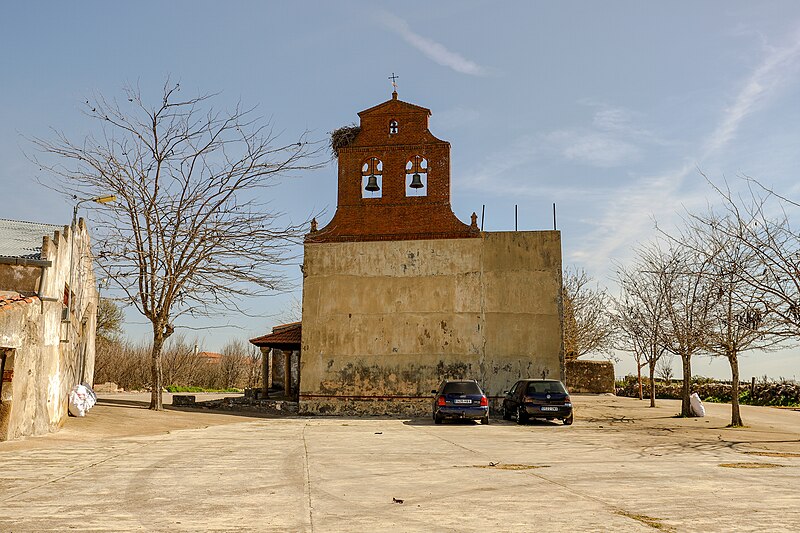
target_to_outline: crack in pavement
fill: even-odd
[[[16,499],[20,496],[31,492],[47,485],[58,482],[71,476],[107,462],[125,455],[129,455],[133,450],[129,448],[128,450],[73,470],[57,477],[31,487],[20,492],[17,492],[1,500],[0,502],[5,502],[12,499]],[[147,443],[143,446],[148,446],[152,443]]]
[[[307,494],[308,514],[308,521],[312,532],[314,531],[312,499],[311,492],[310,469],[309,462],[308,447],[305,433],[308,423],[304,423],[301,434],[304,450],[304,457],[306,480],[305,486]]]

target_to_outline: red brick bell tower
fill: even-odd
[[[327,226],[317,230],[315,222],[305,240],[310,243],[426,239],[470,238],[480,236],[474,213],[471,225],[464,224],[453,213],[450,201],[450,144],[433,136],[428,129],[430,110],[397,99],[397,92],[392,92],[392,99],[359,113],[361,129],[350,144],[338,149],[338,201],[335,215]]]

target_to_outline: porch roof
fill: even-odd
[[[272,327],[272,333],[251,339],[249,342],[255,346],[273,348],[283,349],[300,350],[302,333],[301,328],[301,321]]]

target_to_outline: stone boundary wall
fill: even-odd
[[[615,377],[613,364],[609,361],[581,360],[566,361],[566,385],[569,392],[576,393],[615,393]]]
[[[172,396],[172,406],[176,408],[192,408],[227,411],[238,411],[260,413],[275,415],[296,415],[298,412],[298,402],[282,400],[258,400],[248,397],[227,397],[211,400],[197,401],[195,395],[177,394]]]

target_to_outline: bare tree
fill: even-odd
[[[119,200],[98,210],[94,226],[97,236],[99,265],[127,303],[134,306],[152,324],[151,379],[151,409],[162,410],[162,350],[180,318],[202,316],[220,310],[240,311],[240,298],[285,288],[285,280],[276,266],[286,261],[290,246],[298,241],[303,224],[281,223],[281,214],[268,206],[267,191],[288,171],[311,168],[316,151],[302,136],[298,142],[276,146],[276,135],[247,109],[237,106],[229,112],[216,111],[211,105],[212,94],[180,99],[180,85],[167,80],[156,105],[146,104],[138,88],[126,89],[122,103],[100,97],[86,102],[85,113],[102,124],[102,134],[75,142],[58,133],[55,140],[33,139],[42,154],[34,159],[59,178],[57,189],[77,199],[113,194]],[[49,163],[51,156],[58,156],[56,163]]]
[[[124,316],[122,309],[111,300],[107,298],[100,298],[98,303],[95,345],[95,356],[94,373],[99,382],[114,381],[108,378],[116,373],[116,369],[114,367],[119,353],[123,350],[123,343],[121,339],[122,327]]]
[[[291,323],[300,321],[302,316],[302,298],[292,294],[288,303],[277,315],[276,320],[281,323]]]
[[[247,373],[247,388],[255,388],[260,386],[262,375],[262,359],[263,355],[259,347],[251,345],[247,347],[247,359],[246,363]]]
[[[674,376],[673,361],[674,355],[670,354],[665,357],[661,357],[658,362],[656,370],[658,377],[668,384],[670,384]]]
[[[167,340],[162,351],[162,367],[165,385],[195,385],[200,372],[205,363],[196,353],[197,339],[187,340],[184,335],[179,333]]]
[[[714,230],[740,242],[750,250],[759,264],[759,268],[741,272],[742,281],[750,285],[755,292],[764,296],[764,305],[780,326],[777,332],[788,337],[800,337],[800,247],[800,233],[791,226],[790,212],[798,213],[800,203],[776,193],[753,178],[745,177],[750,187],[744,195],[734,195],[728,186],[718,186],[706,177],[709,183],[723,200],[724,218],[725,224],[717,226]],[[711,220],[701,220],[707,224]]]
[[[639,398],[642,399],[642,384],[641,369],[647,365],[649,369],[649,385],[650,407],[655,407],[655,375],[657,363],[666,351],[663,335],[667,312],[666,307],[662,264],[659,260],[661,256],[657,248],[640,248],[632,269],[620,268],[617,275],[622,294],[616,306],[615,323],[619,331],[617,348],[632,352],[637,365],[637,373],[639,388]]]
[[[583,269],[568,268],[564,271],[562,290],[564,321],[564,346],[567,360],[572,360],[592,352],[610,352],[613,348],[614,328],[612,323],[613,315],[611,310],[612,300],[604,289],[600,288]]]
[[[223,347],[219,370],[220,372],[222,388],[227,389],[237,386],[243,379],[248,377],[248,368],[250,361],[248,354],[248,349],[242,341],[236,340],[228,343]]]
[[[117,340],[122,332],[122,325],[124,321],[124,315],[122,310],[114,301],[107,298],[100,298],[98,304],[96,324],[96,333],[97,337],[106,341],[113,341]]]
[[[731,427],[739,427],[743,425],[739,407],[739,371],[738,358],[741,353],[750,350],[766,350],[772,348],[782,340],[777,334],[782,322],[778,314],[769,311],[780,306],[771,292],[760,288],[752,281],[767,277],[761,255],[749,244],[735,234],[740,222],[731,216],[720,217],[712,211],[701,215],[691,215],[687,221],[685,231],[678,237],[685,246],[692,246],[705,256],[710,268],[705,271],[713,303],[709,309],[708,326],[704,340],[704,350],[713,355],[725,357],[729,363],[732,375],[731,418]]]
[[[660,331],[662,343],[667,352],[681,357],[683,374],[681,416],[693,416],[690,403],[691,383],[691,358],[703,350],[708,329],[708,316],[712,301],[712,292],[706,274],[711,267],[705,254],[701,253],[674,240],[668,240],[665,247],[655,244],[643,259],[647,270],[657,275],[661,289],[665,312],[665,320]]]

